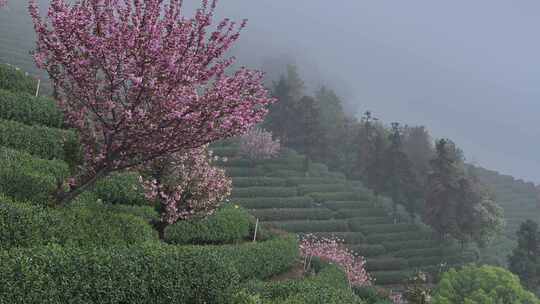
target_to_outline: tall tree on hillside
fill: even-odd
[[[415,126],[413,127],[405,127],[403,133],[403,149],[409,160],[411,161],[413,169],[421,185],[425,185],[430,169],[430,160],[434,158],[435,153],[431,137],[429,134],[427,129],[423,126]]]
[[[424,222],[432,227],[442,239],[450,233],[457,230],[457,216],[458,196],[461,176],[457,163],[459,161],[451,142],[442,139],[436,142],[436,157],[430,161],[432,172],[428,175],[425,199]]]
[[[320,150],[317,154],[317,160],[324,162],[330,166],[328,167],[338,167],[338,162],[340,150],[344,149],[342,137],[344,132],[345,122],[345,113],[344,113],[341,100],[334,91],[324,86],[323,86],[318,90],[316,91],[315,96],[320,112],[320,124],[322,132],[321,137],[322,135],[321,141],[325,143],[320,146]]]
[[[402,130],[398,123],[391,123],[391,131],[389,135],[389,144],[384,153],[383,158],[383,167],[385,186],[384,185],[385,192],[389,194],[393,201],[394,217],[396,221],[397,211],[397,205],[402,204],[410,215],[413,221],[416,213],[420,211],[421,207],[421,187],[417,182],[417,180],[412,170],[412,164],[403,150]]]
[[[374,133],[373,144],[373,155],[370,159],[366,169],[366,183],[369,188],[373,191],[378,201],[378,196],[385,191],[385,187],[384,156],[384,152],[386,149],[387,143],[385,135],[383,128],[375,128],[376,132]]]
[[[372,163],[376,161],[376,146],[375,141],[377,134],[380,130],[377,129],[376,123],[378,119],[372,115],[371,111],[366,111],[363,115],[360,122],[360,128],[356,136],[357,156],[353,164],[355,173],[353,177],[367,181],[368,174],[368,168],[372,166]]]
[[[540,293],[540,231],[537,223],[531,220],[527,220],[521,224],[519,231],[517,232],[518,244],[511,254],[508,258],[509,268],[512,272],[518,275],[525,286],[536,293]]]
[[[68,202],[94,184],[96,180],[113,172],[149,163],[155,159],[200,148],[213,141],[242,134],[265,117],[267,105],[273,102],[262,82],[263,74],[243,68],[231,73],[226,73],[235,60],[226,56],[227,52],[238,38],[245,21],[238,25],[228,19],[222,20],[215,29],[211,29],[217,1],[204,1],[191,19],[184,16],[182,1],[147,0],[143,1],[113,1],[91,0],[71,2],[62,0],[53,0],[46,17],[42,19],[36,0],[30,0],[29,9],[37,36],[34,58],[38,66],[47,71],[53,83],[56,98],[64,112],[68,124],[78,130],[85,153],[83,169],[69,182],[69,190],[59,189],[57,199],[61,205]]]
[[[309,165],[312,160],[317,158],[317,154],[321,149],[321,147],[324,143],[322,135],[324,131],[320,123],[321,118],[321,114],[319,106],[316,100],[310,96],[303,96],[296,105],[295,129],[291,130],[290,146],[302,152],[306,155],[306,162],[304,167],[307,174],[309,170]]]
[[[303,96],[305,87],[303,82],[298,73],[296,66],[292,65],[287,65],[287,75],[282,75],[278,81],[274,83],[272,91],[273,96],[277,99],[277,102],[271,105],[264,124],[265,129],[271,131],[274,136],[279,139],[282,144],[288,145],[290,140],[291,135],[290,132],[294,130],[296,126],[298,110],[298,103]]]

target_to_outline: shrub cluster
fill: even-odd
[[[325,192],[316,192],[308,194],[317,202],[322,203],[329,201],[354,201],[356,200],[361,201],[365,201],[370,199],[369,194],[360,192],[329,192],[331,193]]]
[[[325,220],[333,218],[333,213],[331,210],[323,208],[298,208],[294,209],[288,208],[284,209],[267,209],[253,210],[251,213],[256,217],[263,221],[276,221],[299,220]]]
[[[125,172],[123,173],[116,173],[99,180],[96,184],[93,190],[97,196],[105,202],[113,204],[118,204],[142,206],[150,204],[145,197],[144,190],[139,180],[139,174],[132,172]]]
[[[232,192],[232,197],[246,197],[250,198],[259,197],[293,197],[297,196],[297,189],[294,187],[248,187],[246,188],[234,188]]]
[[[382,208],[356,208],[354,209],[341,209],[336,211],[336,217],[339,218],[365,217],[378,217],[383,218],[387,216],[387,211]]]
[[[83,249],[75,247],[52,246],[28,249],[22,249],[0,252],[0,303],[41,303],[45,304],[86,303],[114,304],[123,303],[161,303],[165,304],[178,303],[228,303],[238,282],[238,275],[233,267],[224,261],[218,254],[195,248],[186,248],[156,244],[149,244],[141,247],[115,247],[104,249]]]
[[[358,230],[367,234],[378,233],[393,233],[407,231],[415,231],[419,230],[419,227],[414,224],[411,224],[399,223],[397,224],[384,224],[368,225],[360,227],[359,228]]]
[[[367,259],[366,267],[369,272],[377,271],[390,270],[400,270],[405,269],[409,266],[407,259],[388,257],[382,258],[371,258]]]
[[[326,201],[325,203],[324,201],[324,206],[328,208],[333,210],[348,209],[354,209],[359,208],[363,209],[367,208],[371,208],[373,207],[373,203],[369,201]]]
[[[37,203],[46,204],[49,200],[52,193],[57,190],[58,186],[62,184],[69,174],[69,170],[68,166],[65,162],[56,160],[45,160],[36,158],[25,152],[21,152],[0,146],[0,162],[1,166],[0,175],[0,192],[19,200],[30,200]]]
[[[4,120],[0,120],[0,146],[4,146],[22,151],[27,152],[37,157],[45,159],[57,159],[68,160],[74,162],[80,158],[78,144],[78,139],[75,133],[70,131],[42,126],[32,126],[14,121]]]
[[[381,245],[357,244],[359,245],[349,245],[348,247],[356,253],[362,256],[367,257],[373,257],[382,255],[386,253],[386,249]]]
[[[165,239],[168,243],[177,244],[224,244],[238,242],[248,237],[250,233],[250,223],[247,211],[232,205],[228,205],[216,211],[216,213],[203,219],[193,219],[184,221],[180,221],[172,225],[168,226],[165,230]]]
[[[336,184],[345,182],[344,180],[340,179],[321,178],[319,177],[292,177],[287,179],[287,184],[291,186],[312,185],[332,184]]]
[[[355,217],[348,220],[350,230],[354,232],[360,232],[365,231],[364,229],[365,227],[370,225],[385,224],[389,224],[391,220],[387,217]]]
[[[311,193],[322,192],[346,192],[351,190],[351,189],[347,184],[343,183],[338,183],[340,184],[319,184],[299,185],[298,187],[298,191],[300,195],[303,195]]]
[[[236,187],[283,187],[287,186],[287,180],[282,178],[262,177],[239,177],[234,179],[233,180],[233,186]]]
[[[235,201],[237,201],[244,207],[250,209],[259,209],[282,208],[308,208],[312,207],[314,203],[311,197],[305,196],[296,196],[298,197],[268,198],[236,198]]]
[[[428,231],[421,231],[423,230],[418,231],[411,231],[388,233],[375,233],[367,235],[367,239],[368,243],[376,244],[386,242],[394,242],[406,240],[427,240],[432,238],[432,233]]]
[[[36,90],[37,81],[27,76],[21,71],[11,66],[4,64],[0,64],[0,89],[5,90],[16,92],[25,92],[23,93],[34,95]]]
[[[292,232],[341,232],[348,231],[348,224],[346,220],[312,220],[302,221],[297,221],[270,222],[268,224],[287,231]]]
[[[63,114],[57,107],[54,100],[46,97],[35,97],[26,93],[16,92],[12,92],[0,89],[0,119],[11,120],[30,125],[41,125],[56,128],[61,128],[63,125]]]
[[[141,218],[129,214],[113,212],[99,204],[83,206],[78,204],[68,208],[60,209],[52,209],[25,203],[19,203],[5,197],[0,197],[0,249],[8,249],[18,247],[30,247],[53,243],[66,246],[85,247],[131,246],[152,241],[157,241],[157,235],[147,222]]]
[[[375,281],[375,285],[384,285],[399,284],[403,284],[413,273],[412,271],[405,270],[401,271],[378,271],[370,272]]]

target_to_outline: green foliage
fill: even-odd
[[[127,248],[117,247],[102,249],[82,249],[74,247],[65,247],[53,246],[0,252],[0,303],[33,303],[48,304],[81,303],[89,304],[94,303],[106,304],[129,303],[179,303],[229,303],[238,281],[238,275],[234,269],[216,254],[196,248],[188,248],[154,244],[140,247]]]
[[[287,179],[287,184],[291,186],[309,185],[313,185],[332,184],[344,183],[346,181],[343,179],[330,178],[312,177],[292,177]]]
[[[217,254],[224,261],[230,262],[237,270],[240,276],[241,280],[245,281],[251,279],[265,279],[287,271],[297,260],[299,256],[298,247],[298,242],[295,236],[291,235],[281,237],[274,237],[266,241],[243,243],[245,244],[217,246],[198,246],[200,250]]]
[[[268,224],[287,231],[292,232],[342,232],[348,230],[348,222],[345,220],[309,220],[301,221],[299,220],[297,221],[268,222]]]
[[[69,169],[67,164],[61,161],[55,160],[45,160],[36,158],[25,152],[21,152],[0,146],[0,192],[19,200],[23,201],[28,200],[41,204],[47,204],[51,196],[69,175]]]
[[[63,115],[56,105],[55,101],[53,99],[45,97],[37,97],[21,92],[12,92],[0,89],[0,119],[11,120],[30,125],[41,125],[56,128],[61,128],[63,125]]]
[[[263,221],[275,221],[298,220],[325,220],[333,218],[333,213],[331,210],[323,208],[302,208],[292,209],[288,208],[286,209],[266,209],[256,210],[250,211],[253,215]]]
[[[364,217],[374,217],[385,218],[387,215],[387,211],[382,208],[357,208],[353,209],[341,209],[337,211],[336,212],[336,218],[343,218]],[[384,220],[382,223],[386,223]]]
[[[363,233],[359,232],[318,232],[313,234],[317,235],[316,236],[324,238],[336,238],[344,241],[345,244],[354,244],[365,243],[366,239],[365,235]]]
[[[147,206],[136,206],[116,204],[117,205],[106,205],[107,210],[118,213],[122,213],[131,215],[139,217],[143,219],[147,222],[150,223],[159,219],[159,213],[153,207]]]
[[[374,279],[374,283],[377,285],[403,284],[407,278],[408,278],[412,275],[411,271],[404,270],[400,271],[375,271],[371,272],[371,274]]]
[[[80,159],[80,153],[78,148],[78,139],[75,133],[70,131],[42,126],[30,126],[14,121],[0,120],[0,146],[4,146],[22,151],[27,152],[37,157],[45,159],[54,159],[71,160],[73,164],[78,159]]]
[[[356,192],[332,192],[328,193],[322,192],[316,192],[309,194],[315,201],[321,203],[329,201],[351,201],[356,200],[363,201],[371,199],[370,193]]]
[[[368,286],[366,287],[353,287],[353,292],[367,304],[392,304],[392,303],[387,294],[383,294],[381,291],[376,288],[372,286]]]
[[[379,224],[369,225],[363,226],[358,228],[358,231],[365,232],[366,234],[379,233],[393,233],[406,231],[417,230],[419,229],[419,227],[413,224],[409,224],[400,223],[396,224]]]
[[[184,221],[180,221],[172,225],[167,226],[165,230],[165,239],[168,243],[177,244],[225,244],[237,242],[247,238],[250,232],[250,223],[247,212],[243,209],[232,205],[227,205],[219,209],[214,214],[203,219],[196,218]]]
[[[140,206],[149,205],[149,202],[145,199],[144,190],[139,179],[139,174],[132,172],[124,172],[122,173],[114,173],[104,178],[97,181],[93,191],[101,199],[105,202],[112,204],[119,204]]]
[[[369,272],[387,270],[401,270],[405,269],[409,266],[407,260],[400,258],[385,257],[381,258],[371,258],[367,259],[366,263],[366,267]]]
[[[528,289],[536,292],[540,292],[540,233],[537,222],[527,220],[521,224],[519,231],[517,232],[518,242],[517,246],[513,249],[512,254],[508,258],[509,266],[509,270],[518,275],[524,284]]]
[[[361,244],[357,245],[352,245],[348,247],[353,250],[356,253],[362,256],[367,257],[371,257],[378,256],[382,255],[386,253],[386,249],[382,245],[378,245]]]
[[[388,233],[375,233],[367,235],[367,239],[368,243],[372,243],[375,244],[385,242],[393,242],[405,240],[427,240],[432,237],[432,233],[428,231],[418,231],[413,231],[398,232]]]
[[[350,230],[356,232],[358,232],[365,231],[365,227],[370,225],[385,224],[390,224],[391,220],[387,217],[353,217],[355,218],[350,218],[348,221]]]
[[[335,210],[346,209],[367,208],[371,208],[373,207],[373,203],[369,201],[326,201],[328,202],[324,202],[324,206],[330,209]]]
[[[259,198],[235,198],[235,201],[237,201],[244,207],[250,209],[260,209],[283,208],[308,208],[313,207],[314,203],[312,198],[307,196],[299,196],[297,197],[285,197],[281,198],[277,197],[267,198],[263,197]]]
[[[297,279],[279,282],[253,283],[248,287],[252,293],[259,294],[264,304],[280,304],[284,303],[293,304],[362,304],[363,302],[357,297],[352,292],[348,287],[347,280],[343,271],[334,265],[324,265],[322,269],[315,275],[302,280]]]
[[[343,183],[335,184],[318,184],[302,185],[298,186],[298,191],[300,195],[305,195],[310,193],[321,192],[346,192],[351,190],[351,187],[345,183],[341,182]]]
[[[238,177],[233,179],[233,186],[236,187],[283,187],[287,186],[287,180],[282,178],[262,177]]]
[[[31,247],[54,243],[65,246],[86,247],[132,246],[146,242],[157,241],[157,236],[155,232],[143,219],[132,215],[113,212],[98,203],[84,205],[75,205],[69,208],[57,209],[52,209],[25,203],[20,203],[0,196],[0,221],[2,229],[0,233],[0,249],[8,249],[18,247]]]
[[[511,303],[530,304],[536,304],[540,302],[533,294],[525,290],[521,285],[519,279],[508,271],[501,268],[490,266],[484,266],[478,267],[472,266],[468,266],[458,270],[452,269],[443,275],[441,280],[435,289],[433,299],[434,304],[501,304]]]
[[[232,192],[232,197],[246,197],[250,198],[257,197],[294,197],[298,195],[296,187],[249,187],[247,188],[234,188]]]
[[[22,92],[33,95],[35,94],[37,83],[37,81],[27,76],[21,71],[11,66],[4,64],[0,64],[0,89],[5,90],[16,92]]]

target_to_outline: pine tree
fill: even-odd
[[[521,224],[519,231],[517,232],[518,242],[517,247],[513,250],[512,255],[508,257],[509,268],[512,272],[518,275],[525,286],[533,291],[540,292],[540,231],[537,223],[531,220],[527,220]]]

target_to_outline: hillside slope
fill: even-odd
[[[378,285],[389,285],[400,284],[416,270],[421,269],[434,274],[438,272],[442,264],[451,265],[461,264],[473,260],[475,256],[464,252],[452,242],[442,243],[434,239],[430,230],[424,225],[401,222],[395,224],[389,214],[389,200],[385,198],[376,199],[372,193],[359,182],[347,180],[342,174],[329,171],[323,164],[311,164],[308,176],[303,172],[304,157],[291,151],[282,153],[279,158],[254,162],[239,157],[233,144],[219,147],[214,147],[214,153],[229,159],[222,163],[233,180],[234,189],[231,200],[238,202],[264,223],[298,234],[311,233],[322,236],[335,236],[343,239],[350,248],[367,259],[367,268],[373,275]]]

